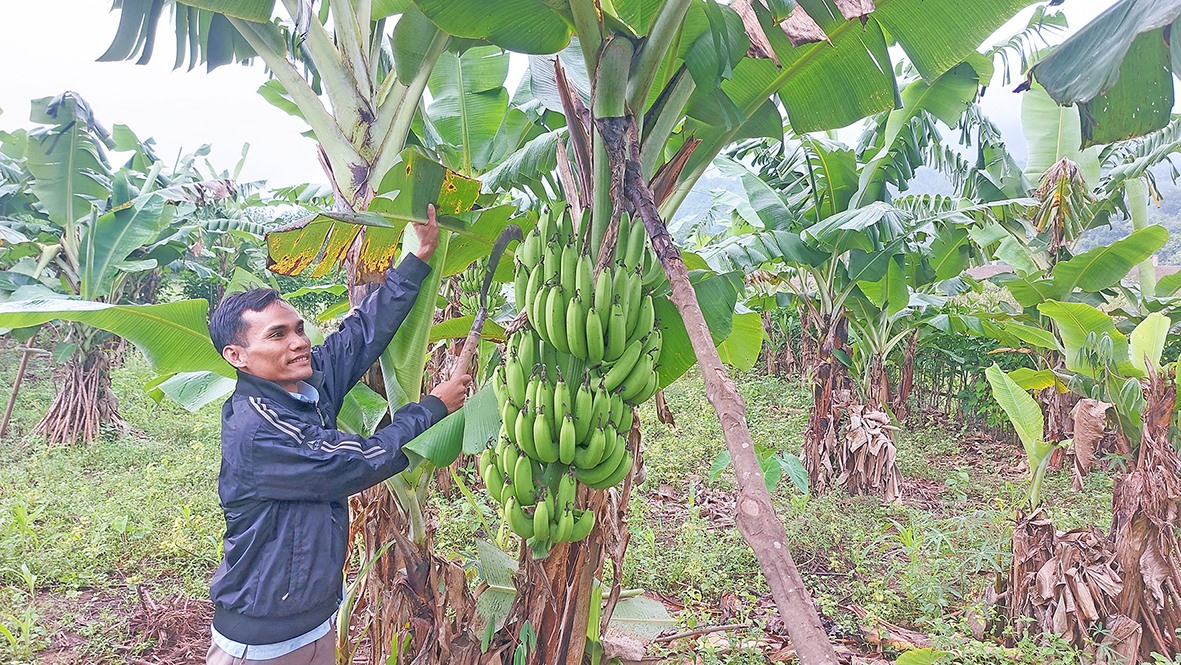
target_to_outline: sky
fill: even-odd
[[[154,137],[160,157],[168,163],[208,142],[213,148],[208,160],[219,170],[231,170],[238,161],[244,143],[251,144],[241,177],[245,181],[264,179],[272,186],[325,181],[312,141],[300,135],[306,128],[303,122],[271,106],[255,92],[267,77],[262,67],[223,66],[210,73],[201,68],[172,70],[173,50],[168,16],[162,19],[163,38],[151,63],[142,66],[129,62],[97,62],[116,32],[118,17],[104,0],[26,0],[10,3],[0,27],[0,131],[29,127],[29,100],[72,90],[89,102],[98,120],[106,126],[126,124],[142,138]],[[1014,152],[1025,153],[1020,133],[1019,104],[1009,87],[994,86],[982,99],[987,114],[1001,126]],[[1110,0],[1066,0],[1063,6],[1073,28],[1077,28],[1114,3]],[[1032,10],[1027,10],[997,32],[998,36],[1010,34],[1023,26]]]

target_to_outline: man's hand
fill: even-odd
[[[453,413],[463,405],[467,398],[467,388],[473,378],[468,374],[463,374],[452,378],[436,386],[430,394],[441,400],[447,408],[449,413]]]
[[[434,204],[428,204],[427,211],[427,222],[423,224],[415,224],[414,228],[418,242],[418,247],[413,253],[424,262],[428,262],[437,248],[439,240],[439,229]]]

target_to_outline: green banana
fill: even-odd
[[[477,458],[478,462],[478,471],[482,479],[488,466],[491,465],[494,456],[493,447],[489,446],[484,449]]]
[[[625,310],[627,317],[627,329],[629,332],[629,338],[631,333],[636,327],[642,303],[642,284],[639,273],[635,271],[630,271],[626,273],[625,283],[627,290],[627,297],[628,309]]]
[[[560,271],[561,256],[560,249],[562,245],[550,241],[545,244],[543,251],[542,266],[542,270],[546,279],[548,280],[559,275]]]
[[[642,404],[649,400],[657,391],[659,382],[659,377],[657,373],[653,371],[647,383],[643,389],[634,399],[635,404]]]
[[[609,321],[606,331],[604,361],[613,362],[620,358],[626,348],[626,315],[618,299],[611,305]]]
[[[482,478],[488,491],[490,496],[502,504],[505,502],[505,477],[495,462],[495,457],[492,464],[491,462],[485,469]]]
[[[553,436],[549,417],[544,413],[544,405],[537,413],[533,423],[533,441],[537,454],[537,459],[543,462],[550,463],[558,461],[559,455],[558,445]]]
[[[602,362],[605,351],[605,343],[601,321],[598,311],[593,306],[589,311],[585,321],[585,325],[586,345],[587,349],[585,358],[592,364],[597,364]]]
[[[584,308],[588,310],[592,303],[595,285],[593,273],[593,263],[589,256],[585,255],[579,255],[578,260],[576,278],[574,286],[576,292],[582,295],[584,302]]]
[[[505,439],[498,446],[499,467],[507,478],[514,474],[516,465],[521,456],[520,451],[515,444]]]
[[[622,215],[618,223],[614,257],[615,263],[621,263],[627,252],[628,230],[630,228],[628,215]]]
[[[519,407],[523,405],[526,398],[525,390],[527,385],[526,374],[527,370],[521,362],[519,362],[519,356],[515,358],[510,358],[506,363],[504,371],[506,393],[508,397],[507,401]]]
[[[533,528],[533,537],[542,540],[546,540],[550,538],[550,516],[549,505],[544,501],[540,501],[535,505],[532,522]]]
[[[640,264],[644,251],[647,246],[646,230],[641,219],[633,219],[629,231],[626,253],[624,260],[624,266],[630,271],[634,271]]]
[[[573,510],[575,521],[570,534],[570,542],[576,542],[581,541],[588,537],[595,522],[595,516],[593,511],[587,510]]]
[[[576,287],[579,257],[578,251],[574,245],[566,245],[561,250],[561,256],[559,272],[559,282],[567,293],[572,293]]]
[[[566,383],[559,373],[559,379],[554,385],[553,391],[554,395],[554,410],[551,423],[554,427],[556,432],[561,423],[560,418],[572,413],[573,403],[572,395]]]
[[[625,402],[636,404],[635,400],[642,392],[647,385],[653,373],[653,364],[652,357],[647,354],[640,353],[639,358],[633,367],[631,372],[619,386],[619,394]]]
[[[558,230],[559,235],[558,242],[564,244],[572,243],[574,238],[573,221],[569,209],[567,209],[562,213]]]
[[[576,445],[576,429],[574,423],[573,416],[568,412],[564,418],[559,431],[559,461],[563,464],[570,464],[574,461]]]
[[[534,310],[534,303],[538,292],[541,288],[544,281],[540,270],[535,269],[528,275],[526,288],[523,301],[517,302],[516,304],[519,310],[525,312],[531,321],[537,316]]]
[[[587,320],[580,293],[576,291],[573,298],[569,301],[566,312],[565,321],[566,336],[570,354],[578,358],[587,359],[588,353]]]
[[[591,420],[591,427],[602,427],[606,425],[609,420],[610,407],[612,402],[610,393],[606,391],[601,382],[599,386],[595,391],[593,398],[593,410]]]
[[[510,497],[505,504],[505,512],[510,529],[516,534],[522,538],[530,538],[534,536],[533,520],[523,510],[514,497]]]
[[[518,415],[515,425],[514,439],[517,444],[526,455],[537,460],[538,457],[533,437],[534,422],[536,417],[530,407],[530,402],[527,400],[525,406]]]
[[[517,255],[528,271],[532,271],[536,267],[540,260],[541,238],[538,232],[535,230],[526,236],[524,240],[518,248]]]
[[[628,271],[621,266],[615,266],[613,269],[612,287],[615,300],[619,302],[625,316],[625,321],[631,308],[639,304],[630,301],[631,292],[628,282]]]
[[[530,276],[529,268],[518,259],[515,265],[514,282],[514,303],[519,309],[524,302]]]
[[[566,300],[564,290],[559,286],[550,290],[546,306],[546,321],[545,325],[549,343],[563,353],[570,353],[566,330]]]
[[[516,352],[523,371],[523,375],[529,375],[537,363],[537,349],[536,340],[533,335],[523,331],[518,334],[518,343],[516,348]]]
[[[588,486],[594,487],[615,472],[627,452],[627,445],[623,438],[618,436],[607,442],[607,449],[605,458],[597,465],[589,469],[576,469],[576,474],[579,481]]]
[[[621,482],[630,470],[634,462],[633,454],[629,451],[626,451],[624,457],[613,471],[597,483],[585,483],[594,489],[605,489]]]
[[[514,494],[518,502],[522,505],[532,505],[535,501],[532,462],[528,457],[522,456],[515,461],[513,473],[513,478]]]
[[[569,542],[573,533],[574,521],[572,512],[568,509],[561,511],[561,516],[557,519],[554,531],[553,538],[555,542]]]
[[[590,436],[587,446],[578,448],[575,453],[574,466],[581,469],[589,469],[594,467],[601,461],[606,448],[606,433],[603,427],[596,427]]]
[[[635,408],[625,408],[621,420],[619,430],[625,433],[629,432],[631,430],[635,420]]]
[[[593,411],[593,396],[588,378],[584,378],[583,382],[575,392],[573,407],[574,420],[576,431],[576,438],[578,442],[585,442],[590,430]]]
[[[604,269],[599,274],[596,280],[593,302],[593,307],[599,312],[601,327],[605,330],[607,327],[610,310],[614,297],[611,270]]]
[[[627,406],[617,392],[612,392],[610,400],[609,422],[618,430],[623,418],[623,412],[626,410]]]
[[[505,382],[505,365],[496,366],[492,376],[492,384],[495,395],[497,399],[498,405],[502,405],[508,400]]]
[[[551,288],[548,284],[539,287],[532,304],[531,309],[528,313],[528,318],[530,323],[540,339],[544,340],[548,339],[546,324],[546,306],[548,302]]]
[[[639,339],[629,345],[612,365],[610,369],[604,376],[604,385],[608,391],[614,391],[631,373],[642,353],[642,343]]]
[[[655,360],[659,359],[662,342],[662,333],[659,327],[654,327],[652,331],[643,337],[643,343],[642,352],[652,354]]]
[[[645,336],[655,329],[655,320],[654,301],[650,295],[643,295],[640,301],[640,305],[637,309],[637,315],[635,321],[628,326],[627,336],[629,342],[638,337]]]
[[[557,500],[556,506],[559,510],[571,508],[576,501],[577,481],[572,473],[563,473],[559,482],[556,494]]]

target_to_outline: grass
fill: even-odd
[[[90,662],[118,661],[111,644],[137,645],[117,604],[91,602],[95,597],[133,600],[136,585],[195,598],[207,598],[208,579],[219,559],[223,524],[215,490],[220,457],[217,404],[192,415],[168,403],[156,404],[141,391],[151,372],[131,353],[125,364],[113,371],[114,386],[134,433],[124,437],[109,431],[93,445],[50,449],[29,433],[53,395],[53,370],[45,358],[32,360],[10,435],[0,449],[0,634],[0,663],[38,662],[62,632],[83,641],[70,652]],[[966,611],[1007,562],[1007,545],[1015,507],[1023,501],[1026,484],[1016,446],[979,441],[969,433],[950,430],[899,431],[897,439],[906,500],[897,507],[837,492],[804,497],[784,479],[773,495],[795,561],[834,635],[856,636],[868,625],[900,625],[929,634],[936,647],[955,649],[964,662],[1075,662],[1075,652],[1049,641],[1026,641],[998,657],[998,647],[967,638]],[[683,627],[766,620],[771,602],[755,558],[733,525],[734,476],[728,469],[712,480],[708,471],[724,447],[718,422],[705,398],[701,379],[691,373],[666,391],[676,426],[659,423],[650,404],[641,410],[646,474],[631,498],[630,543],[624,570],[624,586],[656,592],[672,605]],[[738,377],[755,443],[786,454],[800,451],[809,395],[805,385],[752,373]],[[449,498],[435,492],[430,499],[438,551],[471,560],[474,539],[499,526],[499,518],[467,468],[458,475],[474,492],[475,502],[456,489]],[[1101,472],[1087,477],[1082,493],[1071,489],[1069,472],[1051,473],[1046,482],[1047,510],[1061,529],[1108,522],[1112,478]],[[704,663],[763,663],[768,656],[759,629],[684,642],[672,653]],[[0,353],[0,385],[10,385],[18,358]]]

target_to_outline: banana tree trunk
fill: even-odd
[[[633,118],[627,117],[598,119],[598,128],[613,164],[624,164],[623,195],[643,222],[670,281],[672,292],[670,297],[682,317],[704,378],[707,396],[720,420],[739,486],[736,521],[739,531],[754,551],[802,663],[806,665],[836,664],[838,660],[823,628],[811,597],[805,588],[788,549],[784,527],[776,515],[754,449],[754,445],[745,417],[745,403],[720,360],[679,252],[660,217],[658,209],[642,173],[639,144]]]
[[[847,322],[843,315],[837,314],[825,318],[808,310],[803,315],[805,337],[809,337],[809,327],[818,341],[814,349],[815,362],[811,371],[813,399],[804,436],[803,459],[813,490],[821,494],[833,484],[839,472],[838,452],[842,405],[849,401],[852,393],[847,367],[833,353],[847,349]]]
[[[106,350],[100,346],[94,346],[78,353],[67,362],[58,393],[49,409],[33,430],[35,434],[43,435],[51,446],[80,442],[91,443],[98,437],[102,425],[109,425],[126,432],[128,426],[120,414],[118,400],[112,390],[109,370],[110,362]]]
[[[1153,661],[1153,653],[1163,654],[1169,660],[1181,652],[1181,641],[1176,633],[1181,626],[1181,539],[1178,535],[1181,524],[1181,460],[1169,435],[1176,397],[1175,387],[1163,376],[1150,370],[1145,397],[1147,401],[1143,414],[1143,438],[1140,444],[1135,469],[1116,484],[1113,490],[1113,519],[1112,530],[1117,562],[1123,574],[1123,586],[1116,603],[1118,612],[1129,617],[1141,626],[1140,659]]]
[[[898,389],[893,397],[892,408],[898,422],[903,423],[908,421],[910,406],[910,397],[914,388],[914,368],[917,351],[918,329],[910,333],[904,353],[903,363],[900,369]]]

